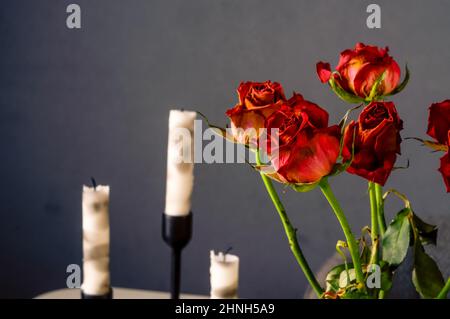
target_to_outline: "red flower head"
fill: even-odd
[[[430,106],[429,110],[428,127],[427,134],[436,140],[442,146],[441,149],[447,149],[446,153],[440,160],[441,165],[439,169],[442,175],[447,188],[447,192],[450,192],[450,157],[449,153],[450,139],[450,100],[446,100],[439,103],[435,103]]]
[[[358,175],[368,180],[379,184],[384,185],[392,170],[396,159],[396,155],[400,153],[400,148],[401,138],[399,133],[402,128],[402,121],[399,117],[394,104],[391,102],[372,102],[361,112],[358,122],[353,121],[346,127],[344,135],[344,142],[343,157],[346,162],[352,158],[352,148],[354,152],[354,157],[350,166],[347,170],[349,173]]]
[[[259,130],[264,127],[265,119],[282,106],[286,101],[282,86],[276,82],[267,81],[265,82],[246,82],[241,83],[237,90],[239,97],[239,102],[234,108],[227,110],[226,115],[230,118],[233,136],[236,142],[244,144],[252,144],[256,145],[258,138],[260,134]]]
[[[448,145],[448,136],[450,129],[450,100],[446,100],[439,103],[434,103],[430,106],[429,110],[428,127],[427,134],[433,138],[439,143],[444,145]]]
[[[341,53],[339,62],[336,68],[337,74],[334,75],[334,79],[341,88],[347,92],[364,99],[370,96],[372,88],[383,73],[384,71],[384,77],[378,85],[376,92],[376,96],[381,96],[389,94],[395,89],[399,83],[401,71],[397,63],[388,53],[388,48],[379,48],[375,46],[365,45],[361,43],[357,43],[354,50],[348,49]],[[328,81],[332,75],[331,69],[329,63],[319,62],[317,65],[317,72],[320,80],[324,83]]]
[[[292,184],[318,182],[321,178],[330,174],[336,162],[340,148],[340,131],[338,125],[328,127],[328,113],[318,105],[303,99],[302,95],[294,93],[293,97],[277,111],[267,118],[266,124],[267,132],[271,142],[267,149],[272,165],[276,171],[275,178],[282,182]]]
[[[446,186],[447,192],[450,192],[450,156],[448,151],[440,160],[440,166],[439,171],[440,171],[442,175]]]

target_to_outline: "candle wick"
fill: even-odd
[[[97,185],[96,181],[94,177],[91,177],[91,180],[94,190],[96,190]]]
[[[184,112],[184,108],[181,108],[180,111]]]

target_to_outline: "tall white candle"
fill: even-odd
[[[172,216],[184,216],[189,214],[191,206],[191,195],[193,187],[194,145],[194,122],[197,112],[176,110],[171,110],[169,117],[169,134],[168,145],[167,168],[166,196],[165,213]]]
[[[109,255],[110,234],[109,215],[109,196],[110,190],[109,186],[105,186],[99,185],[94,188],[83,186],[82,207],[83,246],[83,283],[81,288],[85,294],[92,295],[103,295],[108,293],[110,288]]]
[[[239,258],[235,255],[219,253],[217,255],[211,250],[210,255],[211,262],[210,267],[211,299],[238,299]]]

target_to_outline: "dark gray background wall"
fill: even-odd
[[[328,1],[198,0],[192,1],[112,0],[42,1],[4,0],[0,4],[0,213],[0,297],[28,297],[65,286],[67,264],[81,263],[81,187],[93,174],[99,182],[111,184],[111,250],[112,283],[116,286],[160,290],[168,289],[169,252],[160,237],[160,220],[164,204],[168,109],[175,107],[200,110],[216,123],[225,124],[224,112],[236,102],[235,89],[242,80],[277,80],[283,84],[287,93],[295,90],[328,109],[334,122],[344,114],[346,107],[315,76],[315,63],[321,59],[337,64],[339,52],[359,41],[390,47],[392,53],[403,67],[407,61],[413,76],[405,92],[393,98],[406,125],[402,136],[425,136],[427,108],[431,102],[449,98],[450,64],[450,3],[446,1],[375,1],[382,6],[382,29],[373,31],[366,28],[366,6],[373,1]],[[194,238],[184,254],[183,291],[202,294],[209,294],[209,250],[232,247],[241,258],[240,293],[242,297],[302,297],[306,282],[289,250],[280,223],[257,175],[244,164],[203,165],[196,166],[193,208],[195,213]],[[399,165],[411,160],[410,169],[394,172],[388,184],[409,195],[418,214],[426,218],[449,214],[448,197],[437,169],[439,157],[412,141],[404,141]],[[344,237],[330,209],[318,190],[302,195],[286,189],[281,196],[299,233],[304,252],[315,270],[334,252],[335,241]],[[356,233],[370,221],[365,182],[357,177],[344,174],[331,181]],[[73,1],[82,7],[82,30],[67,30],[65,8]],[[388,217],[392,216],[399,206],[393,199],[388,206]]]

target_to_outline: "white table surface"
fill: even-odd
[[[135,289],[113,287],[113,299],[169,299],[170,296],[168,292],[155,291]],[[35,299],[80,299],[80,289],[72,289],[66,288],[52,291],[41,294],[35,297]],[[181,299],[207,299],[210,297],[208,296],[189,294],[181,294]]]

